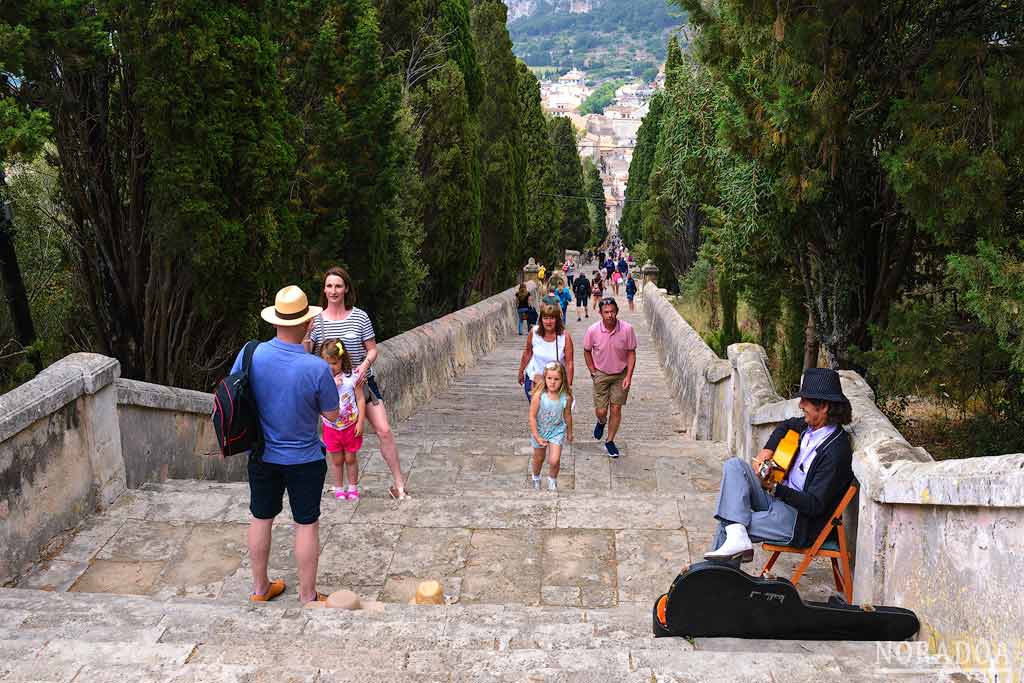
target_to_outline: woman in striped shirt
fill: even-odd
[[[335,266],[326,271],[322,302],[323,312],[310,321],[304,344],[309,352],[316,353],[325,339],[340,339],[352,363],[353,373],[358,375],[357,387],[362,387],[366,397],[366,417],[373,427],[379,441],[381,454],[392,473],[394,484],[388,491],[393,498],[402,499],[408,497],[403,479],[395,436],[391,430],[386,410],[372,370],[378,354],[373,326],[367,314],[362,309],[355,307],[355,292],[350,275],[343,268]]]

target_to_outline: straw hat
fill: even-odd
[[[441,585],[438,581],[422,581],[417,587],[416,595],[410,602],[410,604],[421,605],[440,605],[444,604],[444,597]]]
[[[275,305],[263,309],[260,316],[268,323],[279,326],[296,326],[304,323],[322,312],[322,308],[317,306],[309,306],[306,294],[298,286],[290,285],[278,291],[275,300]]]

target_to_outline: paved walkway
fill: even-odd
[[[720,465],[728,453],[721,443],[690,441],[683,430],[640,311],[621,314],[637,328],[639,347],[634,383],[617,442],[623,454],[617,461],[607,457],[601,443],[593,439],[592,389],[581,352],[587,321],[570,316],[569,329],[577,346],[575,443],[564,451],[558,494],[529,489],[527,403],[515,376],[526,337],[512,335],[417,415],[395,426],[413,500],[397,503],[385,496],[391,478],[371,436],[361,456],[363,497],[358,503],[338,502],[324,493],[320,590],[352,588],[368,598],[405,603],[419,580],[440,579],[453,602],[602,608],[634,603],[645,608],[668,586],[681,568],[700,559],[710,542]],[[126,493],[109,512],[90,520],[58,550],[49,565],[22,581],[22,587],[160,596],[191,596],[240,601],[251,587],[244,531],[248,516],[247,485],[171,480]],[[297,585],[291,550],[293,532],[287,505],[275,528],[271,573]],[[828,594],[828,574],[822,565],[802,585],[820,595]]]

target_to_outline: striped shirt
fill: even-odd
[[[365,342],[375,340],[375,333],[371,322],[364,310],[354,306],[345,320],[335,321],[325,319],[322,314],[317,316],[310,337],[313,344],[314,353],[319,354],[323,341],[329,339],[340,339],[351,361],[353,369],[364,361],[367,355]],[[372,368],[366,376],[373,377]]]

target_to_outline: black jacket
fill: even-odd
[[[589,281],[585,275],[581,275],[575,279],[573,285],[575,293],[577,297],[585,300],[589,298],[591,286]]]
[[[829,519],[839,501],[854,479],[852,469],[852,447],[848,433],[840,426],[819,447],[807,474],[803,490],[798,491],[783,484],[777,485],[775,497],[793,507],[799,512],[791,545],[802,547],[810,546]],[[803,418],[792,418],[780,424],[768,439],[765,448],[774,451],[787,430],[791,429],[801,434],[808,428]]]

